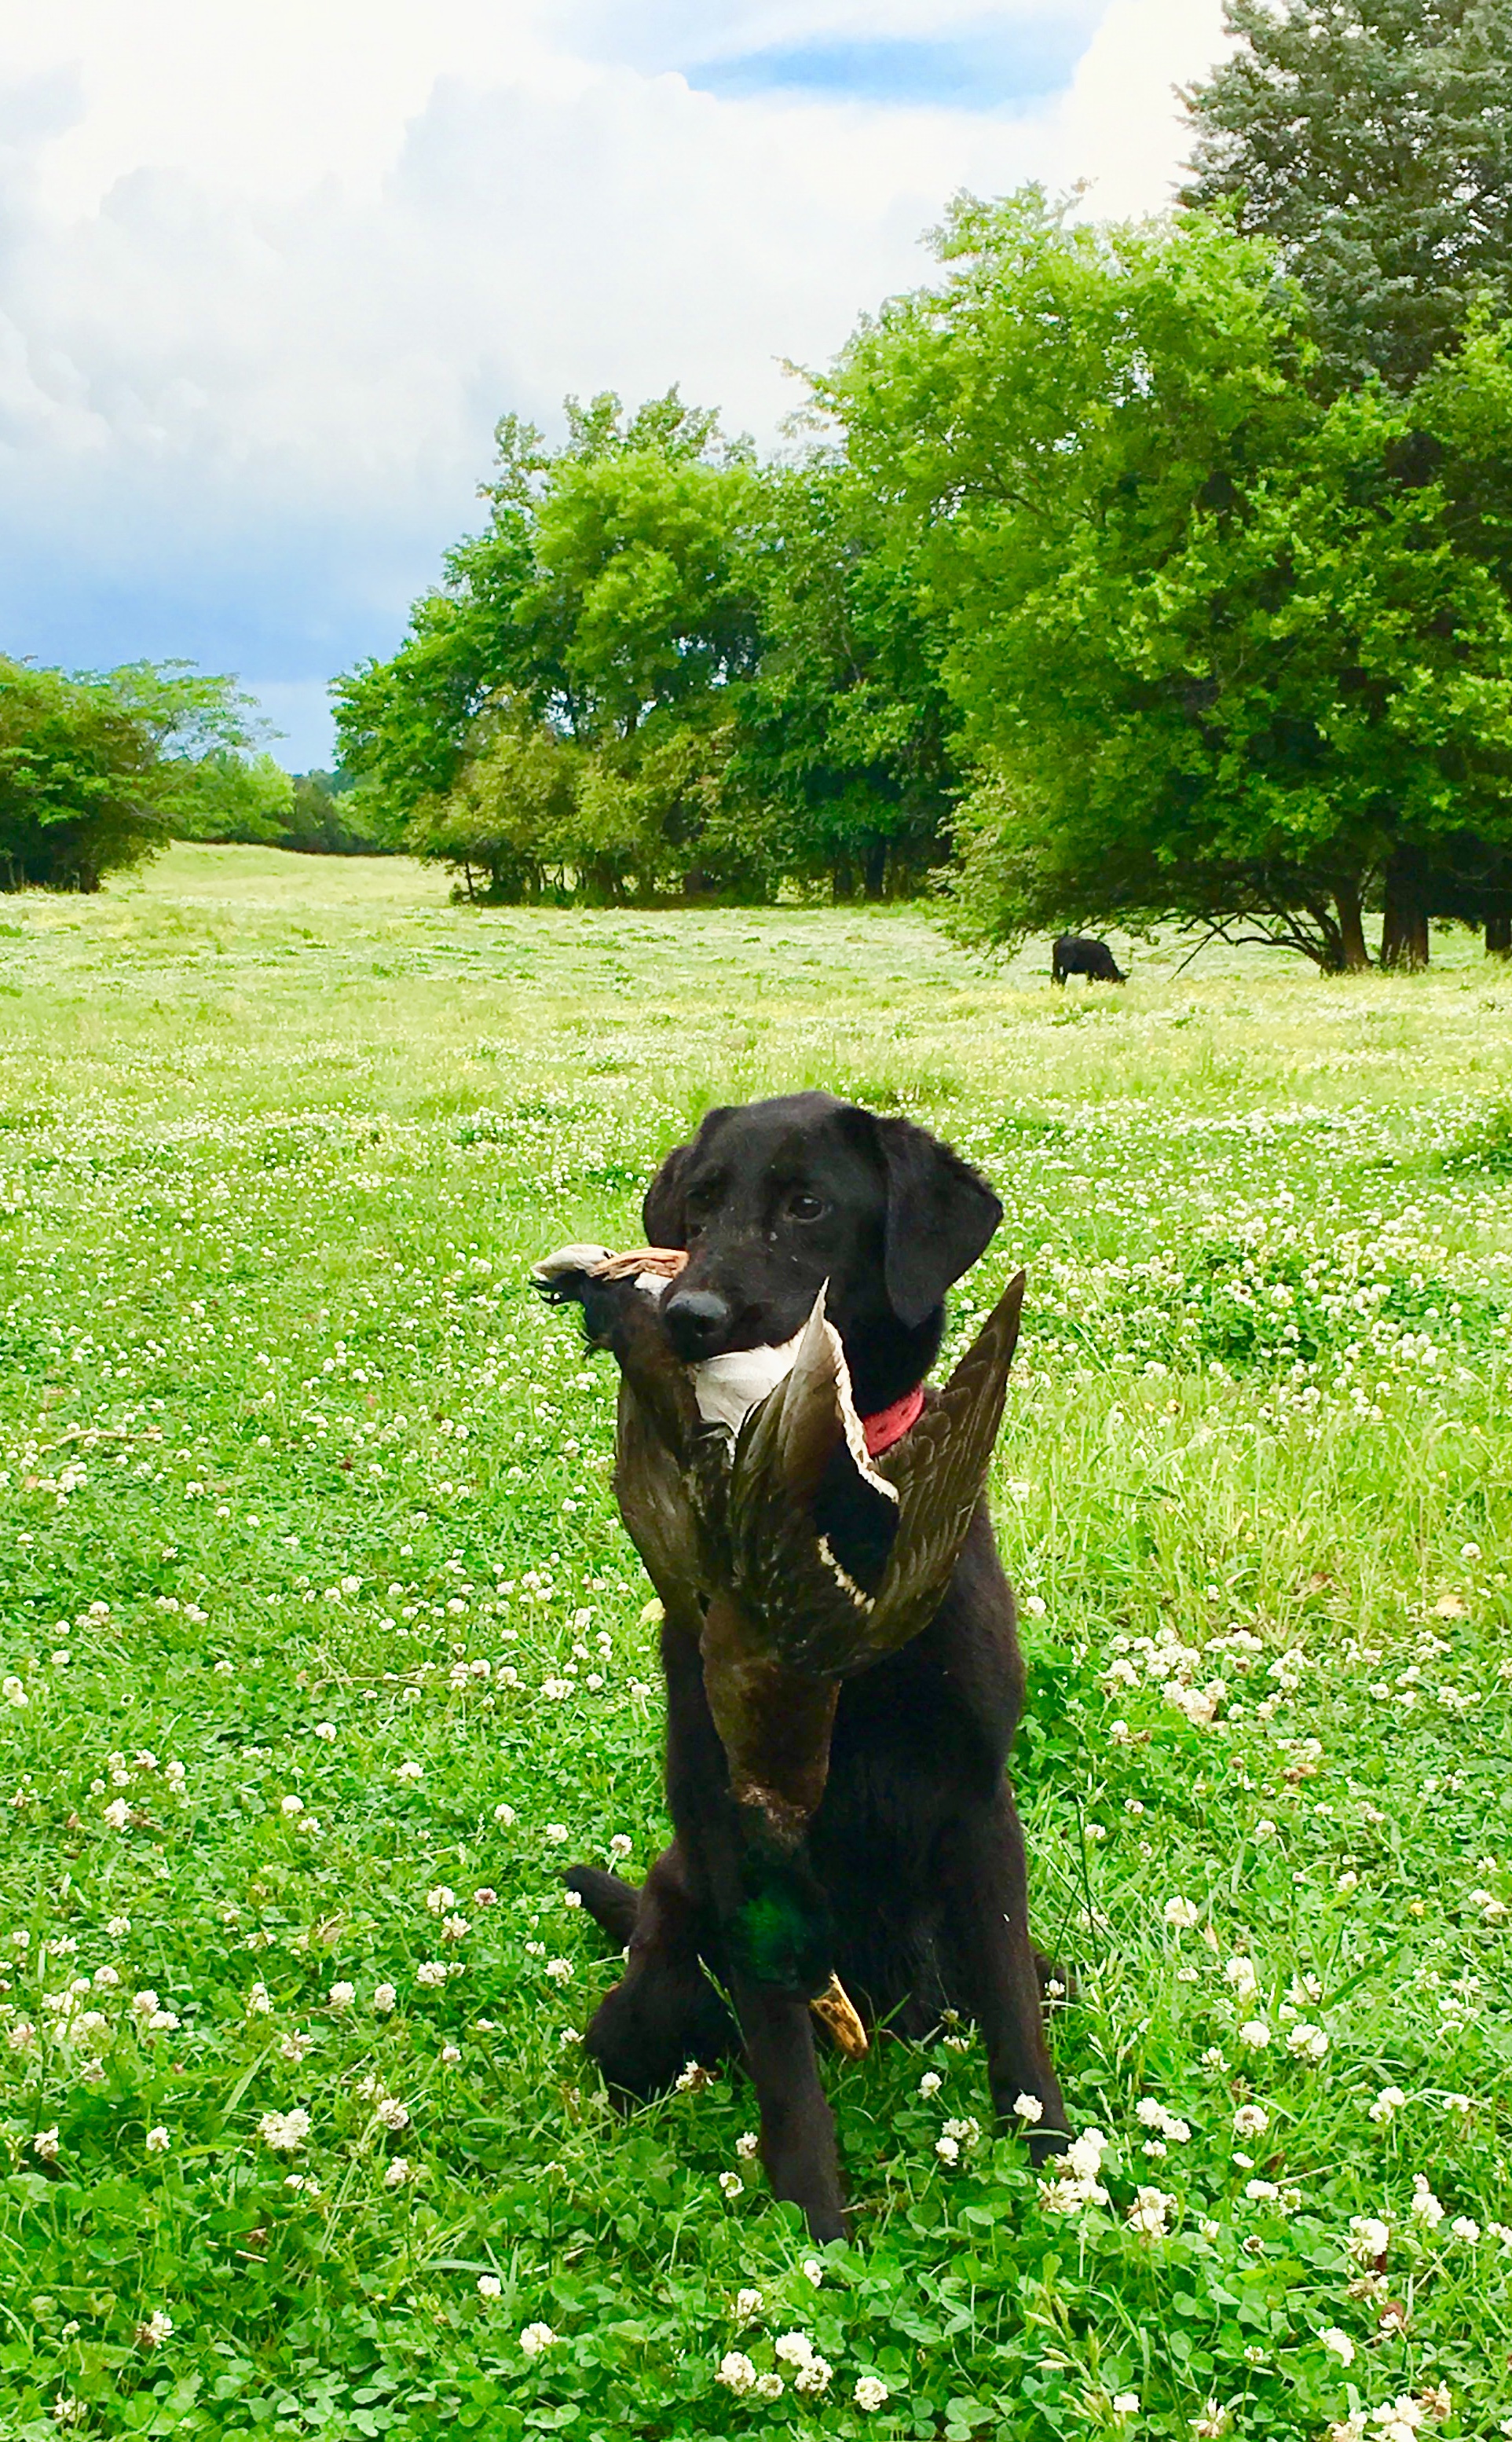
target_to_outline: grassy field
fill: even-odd
[[[1127,993],[1052,994],[1044,949],[996,972],[895,912],[466,913],[413,866],[187,847],[96,901],[0,901],[0,2435],[575,2436],[916,2435],[1481,2437],[1512,2431],[1509,1606],[1512,975],[1446,937],[1426,977],[1326,982],[1280,960],[1139,953]],[[989,1170],[1009,1218],[956,1309],[963,1329],[1022,1258],[1030,1303],[993,1485],[1033,1673],[1017,1763],[1038,1935],[1077,1971],[1053,2037],[1073,2116],[1104,2140],[1097,2179],[1042,2190],[1013,2141],[994,2138],[971,2032],[828,2069],[857,2211],[857,2245],[815,2254],[738,2147],[754,2104],[731,2079],[621,2123],[607,2109],[577,2037],[618,1963],[560,1890],[560,1866],[628,1841],[635,1872],[664,1837],[649,1594],[608,1494],[611,1381],[521,1285],[528,1259],[568,1236],[632,1242],[643,1181],[704,1104],[808,1083],[911,1111]],[[794,2331],[831,2370],[795,2387]]]

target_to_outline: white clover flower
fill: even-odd
[[[334,1742],[338,1735],[337,1725],[329,1721],[323,1721],[314,1725],[314,1736],[327,1743]]]
[[[24,1683],[15,1674],[8,1674],[0,1683],[0,1696],[15,1709],[26,1709],[29,1701]]]
[[[1357,2215],[1351,2218],[1350,2227],[1349,2253],[1356,2262],[1367,2269],[1375,2266],[1387,2253],[1391,2239],[1390,2226],[1381,2217]]]
[[[460,2063],[463,2057],[461,2050],[454,2044],[448,2043],[443,2046],[440,2055],[443,2065],[452,2067]]]
[[[774,2343],[774,2354],[780,2362],[794,2369],[807,2365],[814,2355],[813,2346],[808,2336],[798,2330],[778,2337]]]
[[[1015,2099],[1013,2109],[1015,2117],[1030,2125],[1037,2124],[1043,2118],[1044,2106],[1040,2097],[1023,2091]]]
[[[338,1980],[329,1988],[328,2002],[330,2007],[338,2011],[350,2008],[355,1999],[355,1988],[350,1981]]]
[[[736,2318],[742,2322],[749,2322],[759,2316],[763,2309],[763,2294],[757,2287],[744,2287],[738,2292],[735,2304]]]
[[[128,1915],[117,1915],[107,1920],[106,1930],[111,1939],[117,1941],[124,1940],[132,1931],[132,1921]]]
[[[501,1802],[494,1807],[493,1813],[494,1820],[505,1828],[513,1826],[518,1819],[515,1809],[506,1802]]]
[[[1315,2065],[1322,2060],[1328,2049],[1329,2037],[1323,2029],[1304,2021],[1300,2021],[1289,2029],[1286,2038],[1286,2050],[1295,2057]]]
[[[558,2337],[549,2325],[541,2321],[525,2325],[519,2336],[519,2344],[523,2353],[529,2358],[534,2359],[549,2348],[558,2344]]]
[[[165,2154],[170,2150],[172,2141],[170,2130],[164,2125],[156,2125],[147,2130],[144,2141],[145,2150],[151,2154]]]
[[[1098,2176],[1107,2141],[1101,2130],[1089,2125],[1068,2147],[1065,2160],[1073,2177],[1080,2179],[1092,2179]]]
[[[816,2397],[825,2396],[832,2377],[833,2368],[823,2357],[815,2353],[797,2371],[793,2378],[795,2390],[801,2394]]]
[[[1270,2029],[1264,2021],[1253,2019],[1240,2025],[1237,2031],[1237,2039],[1248,2049],[1258,2050],[1267,2048],[1271,2040]]]
[[[428,1960],[420,1962],[415,1971],[417,1982],[424,1987],[432,1988],[438,1987],[445,1983],[447,1970],[444,1961]]]
[[[374,2117],[386,2129],[395,2132],[401,2131],[410,2124],[410,2115],[408,2107],[395,2098],[383,2097],[376,2102],[374,2108]]]
[[[759,2140],[756,2132],[747,2131],[737,2137],[735,2150],[738,2159],[743,2161],[749,2161],[758,2153]]]
[[[778,2398],[782,2396],[785,2388],[783,2377],[773,2368],[758,2375],[755,2387],[755,2396],[758,2398],[769,2401]],[[651,1691],[647,1688],[643,1691],[648,1695]]]
[[[943,2134],[936,2141],[935,2151],[939,2160],[950,2167],[959,2162],[960,2145],[956,2139],[947,2134]]]
[[[1178,1931],[1193,1929],[1199,1921],[1199,1910],[1190,1899],[1183,1896],[1174,1896],[1166,1901],[1162,1911],[1163,1921],[1167,1926]]]
[[[111,1828],[118,1831],[125,1829],[130,1820],[131,1810],[125,1798],[118,1797],[107,1804],[103,1811],[103,1821]]]
[[[471,1929],[470,1921],[459,1914],[452,1914],[444,1919],[441,1929],[444,1939],[454,1941],[463,1940]]]
[[[743,2396],[754,2391],[757,2379],[756,2367],[748,2356],[738,2351],[730,2351],[723,2356],[715,2378],[738,2396]]]
[[[38,2131],[31,2140],[31,2151],[41,2160],[49,2161],[58,2160],[60,2148],[60,2128],[55,2124],[51,2127]]]
[[[502,2281],[497,2274],[484,2273],[478,2276],[476,2285],[478,2296],[486,2301],[495,2300],[502,2294]],[[544,2326],[531,2326],[532,2331],[544,2330]],[[533,2350],[526,2354],[535,2354]]]
[[[1454,2218],[1450,2224],[1451,2235],[1472,2246],[1479,2242],[1482,2232],[1479,2225],[1472,2217],[1462,2215]]]
[[[1321,2330],[1319,2337],[1323,2347],[1339,2359],[1341,2365],[1347,2368],[1353,2363],[1357,2353],[1355,2343],[1349,2335],[1335,2325]]]
[[[918,2091],[921,2098],[927,2101],[932,2099],[941,2091],[942,2080],[938,2073],[931,2069],[924,2072],[920,2079]]]
[[[610,1838],[609,1845],[609,1855],[613,1861],[620,1862],[628,1859],[632,1853],[633,1842],[628,1834],[617,1833]]]
[[[822,2287],[824,2278],[824,2266],[818,2258],[810,2257],[803,2260],[800,2269],[804,2277],[816,2288]]]
[[[397,1991],[392,1983],[385,1982],[375,1987],[373,1999],[373,2007],[375,2014],[384,2015],[392,2014],[395,2008],[397,2000]]]
[[[440,1914],[452,1908],[456,1903],[456,1893],[446,1886],[437,1886],[427,1892],[425,1903],[427,1909],[433,1914]]]
[[[1415,2174],[1413,2182],[1414,2192],[1410,2208],[1412,2217],[1421,2222],[1426,2229],[1435,2229],[1444,2219],[1444,2207],[1433,2192],[1428,2179],[1421,2174]]]
[[[1115,2396],[1111,2402],[1111,2413],[1120,2419],[1138,2415],[1140,2408],[1139,2395],[1127,2391]]]
[[[1368,2118],[1376,2124],[1388,2124],[1396,2112],[1406,2105],[1407,2098],[1403,2090],[1393,2085],[1382,2088],[1375,2100],[1368,2107]]]
[[[856,2406],[864,2413],[873,2413],[883,2408],[891,2396],[887,2384],[878,2377],[866,2375],[857,2378],[852,2395]]]
[[[259,2135],[271,2149],[292,2153],[309,2137],[312,2123],[308,2111],[298,2106],[286,2113],[268,2111],[262,2115],[259,2123]]]
[[[1176,2204],[1176,2198],[1153,2186],[1141,2186],[1138,2191],[1136,2203],[1128,2209],[1127,2218],[1129,2225],[1142,2235],[1155,2239],[1167,2234],[1167,2216]]]
[[[410,1759],[400,1763],[396,1769],[396,1777],[402,1781],[414,1782],[421,1780],[424,1777],[424,1767],[416,1760]]]
[[[137,2328],[137,2339],[141,2345],[151,2347],[161,2345],[173,2333],[174,2326],[172,2317],[164,2309],[158,2308]]]
[[[547,1842],[553,1845],[561,1845],[570,1837],[567,1826],[554,1822],[543,1826],[543,1836]]]
[[[281,1813],[287,1817],[294,1817],[302,1813],[304,1810],[303,1801],[298,1795],[288,1794],[281,1801]]]
[[[390,2160],[384,2172],[384,2183],[387,2188],[396,2189],[404,2185],[410,2178],[410,2166],[408,2159],[402,2156],[396,2156]]]
[[[1232,2124],[1234,2134],[1239,2137],[1253,2138],[1266,2134],[1270,2124],[1268,2112],[1260,2104],[1249,2103],[1238,2106],[1234,2111]]]
[[[720,2174],[718,2183],[727,2200],[732,2201],[743,2193],[744,2183],[740,2177],[733,2171],[726,2170]]]

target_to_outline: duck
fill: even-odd
[[[734,1946],[758,1980],[812,1985],[811,2005],[845,2051],[858,2058],[867,2046],[861,2021],[826,1959],[827,1938],[803,1865],[804,1837],[826,1790],[832,1726],[841,1683],[896,1651],[925,1627],[941,1602],[982,1493],[1003,1412],[1027,1278],[1012,1277],[944,1386],[926,1399],[908,1432],[876,1454],[856,1408],[841,1337],[827,1315],[825,1288],[792,1339],[687,1364],[678,1357],[658,1317],[660,1301],[687,1260],[682,1249],[642,1248],[622,1253],[574,1244],[533,1267],[534,1285],[553,1303],[580,1303],[592,1339],[611,1349],[621,1371],[615,1486],[625,1525],[658,1587],[687,1587],[702,1618],[701,1655],[704,1686],[750,1850]],[[845,1564],[815,1514],[821,1485],[848,1471],[885,1517],[884,1558],[866,1584]]]

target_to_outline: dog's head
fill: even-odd
[[[687,1249],[689,1260],[662,1309],[678,1354],[690,1361],[790,1339],[807,1319],[821,1285],[829,1282],[828,1311],[840,1332],[862,1405],[896,1397],[920,1376],[938,1347],[945,1291],[982,1253],[1002,1217],[1001,1204],[978,1174],[923,1129],[902,1119],[879,1116],[823,1093],[806,1092],[707,1113],[692,1141],[669,1155],[647,1194],[643,1214],[649,1243]]]

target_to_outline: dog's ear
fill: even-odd
[[[714,1123],[725,1117],[729,1106],[719,1106],[705,1114],[692,1141],[669,1153],[647,1189],[643,1205],[643,1221],[647,1245],[675,1248],[686,1248],[685,1184],[691,1160]]]
[[[884,1284],[889,1303],[904,1326],[916,1329],[941,1302],[947,1290],[981,1255],[1004,1216],[1000,1201],[978,1173],[925,1130],[903,1119],[877,1118],[874,1123],[885,1168],[887,1195],[884,1245]]]

